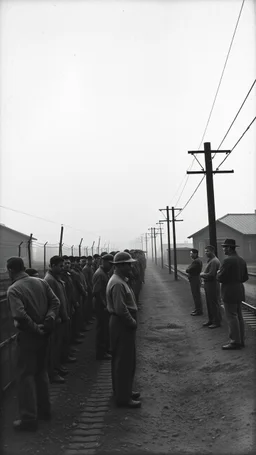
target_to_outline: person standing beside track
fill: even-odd
[[[137,324],[137,308],[135,296],[131,288],[128,284],[128,280],[131,272],[131,264],[135,261],[128,252],[120,252],[115,255],[113,263],[115,267],[114,273],[110,279],[107,286],[107,307],[110,314],[110,321],[109,325],[110,335],[110,341],[112,356],[112,365],[111,363],[113,395],[114,394],[116,405],[122,407],[137,408],[141,407],[141,401],[134,401],[139,398],[140,394],[132,391],[136,365],[136,349],[135,344]]]
[[[192,258],[192,262],[186,270],[188,277],[195,306],[195,309],[191,313],[192,316],[199,316],[203,314],[203,309],[201,295],[201,281],[200,274],[202,270],[202,262],[198,255],[198,250],[193,248],[190,251],[190,257]]]
[[[211,329],[217,328],[221,326],[221,312],[218,294],[217,272],[220,266],[220,262],[215,253],[215,248],[210,245],[205,247],[205,253],[208,259],[207,264],[204,271],[199,275],[203,278],[208,315],[208,321],[202,325]]]
[[[92,296],[93,294],[93,305],[97,322],[96,331],[96,360],[110,360],[112,356],[108,354],[109,347],[109,315],[107,309],[106,294],[106,290],[109,279],[108,273],[111,269],[112,265],[110,261],[113,261],[113,255],[107,254],[101,258],[101,264],[94,274],[92,279],[93,285]]]
[[[7,292],[7,299],[15,325],[18,331],[17,338],[17,365],[19,420],[13,421],[14,428],[19,430],[36,431],[38,424],[38,418],[46,419],[50,419],[51,415],[51,409],[49,393],[49,380],[47,372],[47,354],[49,338],[47,334],[53,330],[55,322],[60,306],[60,301],[46,282],[40,278],[32,277],[25,273],[25,267],[22,259],[18,257],[13,257],[7,260],[7,267],[12,283]]]
[[[232,350],[239,349],[244,346],[244,324],[242,312],[242,302],[245,298],[244,284],[249,278],[246,263],[244,259],[237,255],[236,250],[237,245],[235,239],[226,239],[222,247],[227,258],[225,258],[217,275],[217,279],[221,284],[221,293],[228,325],[230,341],[228,344],[222,346],[222,349],[227,350]]]

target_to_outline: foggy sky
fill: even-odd
[[[64,228],[64,242],[70,245],[79,243],[82,237],[85,246],[101,238],[102,245],[107,242],[119,249],[140,245],[134,240],[163,217],[157,209],[176,204],[181,190],[177,191],[192,160],[187,151],[198,149],[212,104],[242,2],[237,0],[221,1],[160,1],[23,1],[1,0],[0,23],[1,49],[1,137],[1,205],[54,221],[49,223],[3,209],[0,222],[27,234],[33,233],[39,241],[57,243],[61,224],[73,226]],[[216,150],[255,78],[255,10],[252,0],[246,0],[217,100],[204,142],[211,142],[212,148]],[[222,169],[234,169],[234,174],[214,176],[217,218],[229,213],[251,213],[256,208],[255,193],[255,123],[226,161]],[[191,234],[208,224],[205,181],[180,217],[184,221],[177,225],[177,240],[182,243]],[[255,87],[221,148],[226,150],[233,146],[255,115]],[[192,175],[177,206],[183,207],[202,176]],[[214,159],[215,165],[223,159],[222,154]],[[201,170],[196,162],[192,170]],[[197,157],[204,165],[203,154]]]

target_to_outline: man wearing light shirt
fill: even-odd
[[[120,252],[115,255],[113,263],[116,268],[108,283],[106,292],[107,300],[107,307],[110,314],[110,322],[109,326],[110,332],[110,340],[112,355],[112,383],[114,396],[117,406],[133,408],[140,408],[141,402],[136,400],[141,395],[137,392],[133,392],[132,388],[135,371],[136,359],[135,341],[136,337],[137,321],[137,308],[135,296],[131,288],[128,284],[128,280],[131,272],[131,264],[135,262],[127,252]]]
[[[215,248],[210,245],[205,248],[205,253],[208,259],[206,267],[204,271],[200,275],[204,281],[204,285],[206,301],[208,313],[208,321],[202,325],[211,329],[220,327],[221,323],[221,311],[219,303],[218,292],[217,272],[220,267],[220,263],[219,259],[215,256]]]

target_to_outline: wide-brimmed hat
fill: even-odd
[[[118,252],[114,257],[114,261],[111,262],[114,264],[131,263],[137,262],[136,260],[132,259],[131,255],[129,253],[125,252]]]
[[[225,239],[224,243],[220,245],[225,247],[226,246],[237,247],[240,245],[237,245],[235,240],[233,239]]]

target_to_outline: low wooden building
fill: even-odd
[[[239,247],[237,250],[238,254],[244,258],[249,264],[256,264],[256,210],[255,213],[243,214],[228,214],[216,220],[217,241],[218,255],[221,262],[225,257],[221,245],[227,237],[234,239]],[[193,239],[193,246],[199,250],[199,255],[202,259],[204,256],[204,249],[210,243],[209,238],[209,226],[204,227],[187,238]]]
[[[3,224],[0,224],[0,271],[3,272],[6,270],[6,263],[7,259],[13,256],[19,256],[23,258],[25,264],[28,268],[28,243],[30,236],[15,230],[8,227]],[[33,240],[37,240],[34,237]]]

